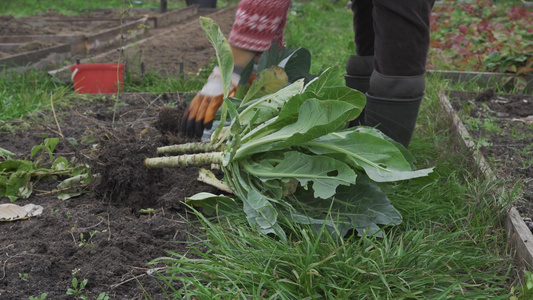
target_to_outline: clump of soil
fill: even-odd
[[[175,106],[173,107],[166,107],[162,108],[158,116],[156,123],[154,124],[155,128],[159,130],[160,132],[169,134],[178,135],[180,134],[182,125],[182,119],[184,112],[186,108],[185,104]]]
[[[476,101],[487,101],[493,98],[495,95],[494,89],[490,88],[478,94],[475,98]]]
[[[157,182],[164,182],[163,174],[157,170],[151,170],[146,168],[143,163],[146,157],[154,157],[156,152],[156,146],[150,141],[138,141],[134,138],[134,134],[124,139],[110,142],[103,146],[99,152],[92,169],[95,173],[101,174],[95,187],[95,192],[102,195],[103,199],[117,205],[131,208],[132,212],[134,213],[143,208],[152,207],[156,204],[157,198],[152,196],[158,194]]]

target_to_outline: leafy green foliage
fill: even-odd
[[[395,225],[401,223],[401,216],[375,182],[389,182],[427,176],[433,169],[413,171],[412,165],[404,155],[408,151],[397,143],[392,142],[375,128],[345,128],[348,122],[360,114],[365,104],[364,94],[343,85],[340,68],[334,67],[326,70],[306,84],[303,77],[274,93],[254,99],[237,106],[226,97],[223,107],[231,119],[231,124],[223,137],[227,147],[222,154],[222,168],[227,184],[241,201],[249,223],[264,233],[273,233],[285,239],[285,233],[278,221],[280,212],[292,221],[320,226],[324,223],[329,232],[342,236],[354,227],[359,234],[381,235],[379,225]],[[218,37],[210,37],[210,41],[219,41],[224,38],[218,30],[205,30],[206,34],[218,34]],[[213,141],[221,144],[215,131]],[[198,197],[194,204],[210,197]],[[270,70],[266,69],[259,76]]]
[[[67,178],[60,182],[56,191],[60,199],[64,200],[83,193],[86,185],[92,181],[92,177],[89,166],[85,165],[75,166],[70,165],[67,159],[61,156],[55,158],[53,153],[56,147],[59,142],[59,138],[47,138],[39,145],[34,146],[31,150],[30,159],[11,159],[11,156],[0,162],[0,197],[8,197],[12,203],[20,198],[28,198],[33,192],[33,187],[36,181],[43,179],[61,176]]]
[[[76,299],[86,300],[88,299],[87,292],[85,288],[88,282],[87,278],[80,282],[78,280],[76,277],[73,277],[72,282],[72,288],[69,288],[66,293],[68,295],[72,295],[76,297]]]
[[[41,296],[31,296],[30,295],[29,300],[45,300],[47,296],[47,293],[42,293]]]
[[[512,295],[513,294],[514,295],[510,297],[510,300],[528,299],[532,297],[533,297],[533,273],[527,270],[524,270],[524,285],[521,287],[515,288],[514,286],[511,290]]]
[[[431,44],[428,64],[428,68],[436,68],[448,70],[494,72],[501,72],[512,73],[521,78],[525,75],[533,73],[533,12],[518,6],[511,6],[500,3],[496,5],[489,1],[479,0],[474,2],[456,3],[448,0],[442,5],[436,5],[431,15]],[[523,81],[519,79],[516,83]]]

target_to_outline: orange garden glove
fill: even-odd
[[[189,137],[202,137],[204,129],[211,129],[215,115],[223,102],[223,87],[221,75],[219,67],[217,65],[213,70],[207,82],[193,99],[185,111],[182,121],[181,131]],[[236,91],[241,75],[234,72],[231,77],[232,87],[228,96],[233,96]]]

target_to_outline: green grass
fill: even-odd
[[[73,86],[69,83],[65,83],[43,71],[30,70],[19,74],[7,71],[0,75],[0,112],[0,122],[10,120],[27,118],[33,114],[51,109],[51,99],[54,105],[58,106],[63,105],[68,105],[73,101],[82,101],[81,96],[74,93]],[[173,93],[177,91],[184,92],[189,92],[199,90],[207,78],[208,74],[200,74],[199,76],[191,78],[181,78],[164,76],[157,72],[149,72],[142,77],[136,77],[130,73],[126,72],[124,79],[123,92],[168,93]]]
[[[20,74],[8,71],[4,71],[0,76],[0,110],[2,113],[0,116],[0,121],[18,119],[35,112],[48,109],[52,102],[63,101],[64,96],[69,93],[69,87],[55,78],[49,75],[45,72],[39,72],[31,71]]]
[[[159,260],[169,264],[168,273],[159,274],[176,291],[168,298],[175,299],[196,297],[200,299],[325,299],[441,299],[447,298],[468,299],[509,299],[517,271],[506,248],[506,241],[501,222],[504,209],[513,195],[502,189],[502,184],[477,177],[471,169],[472,164],[469,153],[458,152],[451,139],[449,129],[438,104],[437,91],[442,89],[442,82],[429,77],[427,97],[421,110],[418,127],[410,149],[418,158],[419,167],[435,166],[435,173],[429,178],[414,179],[394,186],[390,198],[396,208],[402,213],[404,220],[400,226],[384,229],[387,233],[384,238],[349,236],[343,239],[336,239],[324,232],[314,236],[307,227],[293,226],[291,237],[287,243],[269,236],[261,236],[246,225],[246,221],[234,216],[209,219],[199,215],[201,222],[197,226],[203,235],[191,237],[193,250],[187,253],[172,253],[168,258]]]
[[[347,57],[355,54],[355,45],[353,40],[354,36],[352,29],[352,19],[353,15],[351,10],[342,8],[345,6],[340,1],[335,5],[331,4],[330,1],[311,1],[305,4],[297,3],[293,3],[288,19],[285,34],[286,43],[288,48],[293,49],[300,47],[308,49],[311,53],[312,60],[311,73],[316,74],[335,64],[345,66]]]
[[[93,0],[89,1],[69,0],[56,1],[52,0],[18,0],[16,1],[0,1],[0,11],[4,14],[10,14],[16,17],[29,16],[35,14],[44,13],[51,10],[68,15],[76,15],[81,13],[88,12],[94,9],[106,9],[110,8],[117,9],[124,7],[124,9],[137,8],[159,8],[160,0],[143,0],[139,1],[127,0]],[[185,1],[168,1],[168,8],[181,8],[185,7]]]

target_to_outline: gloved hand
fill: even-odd
[[[204,129],[210,129],[212,126],[213,120],[217,111],[223,103],[223,87],[220,69],[216,66],[210,76],[207,82],[193,99],[185,111],[182,121],[181,131],[189,137],[202,137]],[[232,87],[228,95],[229,96],[233,96],[236,91],[241,76],[239,74],[233,73],[231,77]]]

